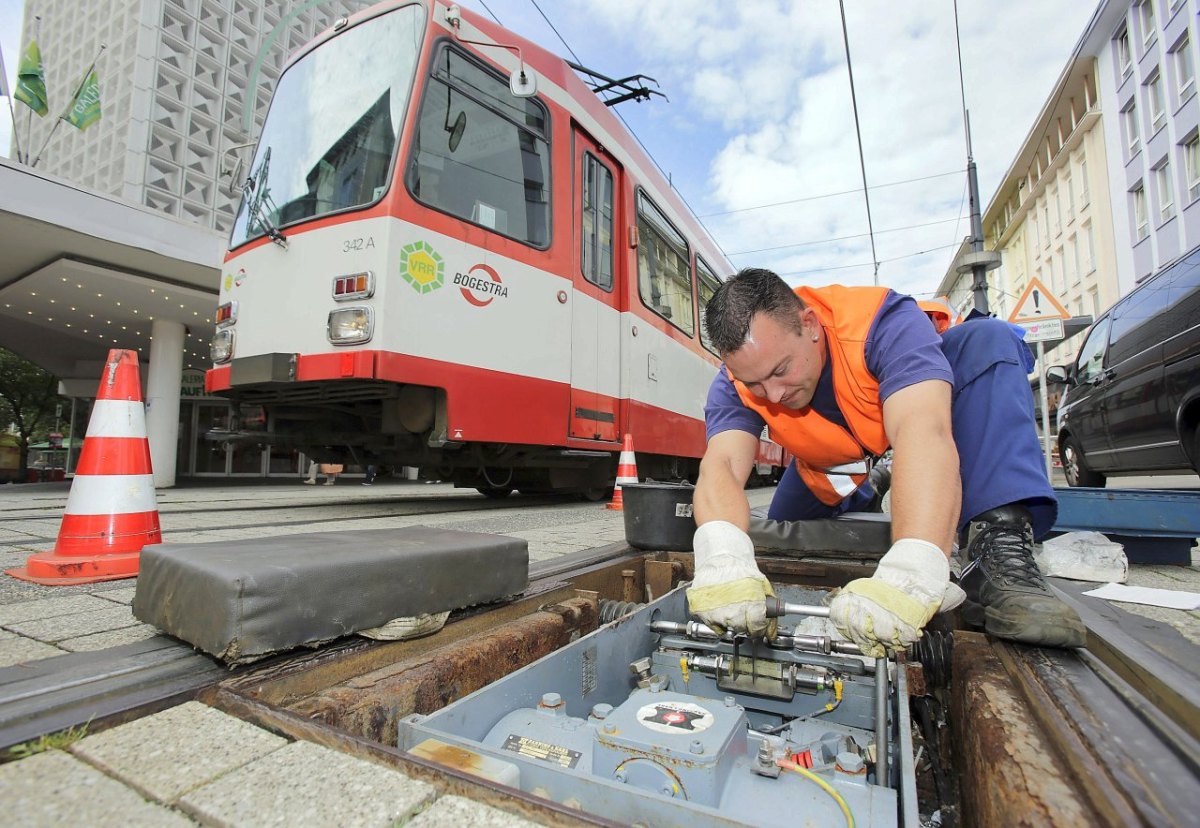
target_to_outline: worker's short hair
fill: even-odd
[[[711,344],[722,356],[736,352],[744,345],[754,316],[759,313],[768,314],[800,335],[802,328],[799,314],[806,306],[786,282],[772,271],[760,268],[744,268],[721,285],[711,298],[705,310],[705,323]]]

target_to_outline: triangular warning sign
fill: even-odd
[[[1039,321],[1053,319],[1068,319],[1072,316],[1053,294],[1045,286],[1038,278],[1032,278],[1019,298],[1013,311],[1008,318],[1008,322],[1015,323]]]

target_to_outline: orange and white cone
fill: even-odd
[[[145,545],[162,543],[139,377],[137,352],[114,349],[109,352],[54,550],[30,556],[25,567],[7,571],[18,579],[48,585],[68,585],[135,577],[138,573],[140,551]]]
[[[627,432],[624,436],[623,445],[619,460],[612,501],[605,508],[612,510],[623,510],[623,503],[622,484],[638,483],[638,475],[636,467],[636,460],[633,448],[632,435]]]

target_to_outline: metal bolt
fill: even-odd
[[[674,787],[668,783],[661,786],[660,792],[665,795],[673,797],[675,793]]]
[[[612,723],[605,723],[603,727],[604,732],[609,734],[616,733],[617,729],[616,725]]]
[[[690,753],[699,755],[704,753],[704,748],[703,743],[699,740],[693,740],[690,744],[689,749]]]
[[[614,778],[617,782],[624,783],[626,782],[626,775],[624,771],[619,770],[614,774]]]
[[[606,703],[598,703],[592,707],[592,716],[597,719],[602,720],[606,718],[613,710],[613,706]]]
[[[548,692],[543,694],[541,701],[541,706],[546,707],[557,707],[562,704],[562,698],[560,694],[555,692]]]
[[[837,754],[836,760],[837,768],[847,773],[853,774],[857,774],[864,771],[865,763],[862,757],[856,753],[845,751]]]
[[[648,683],[648,688],[651,693],[658,693],[664,690],[667,684],[666,677],[662,676],[653,676]]]
[[[724,706],[728,708],[736,707],[736,699],[732,696],[725,696],[723,700]]]

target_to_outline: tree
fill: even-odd
[[[35,434],[47,432],[54,424],[56,407],[64,401],[57,393],[58,380],[52,374],[5,349],[0,349],[0,428],[12,423],[15,427],[20,441],[20,458],[19,481],[27,478],[28,446]]]

